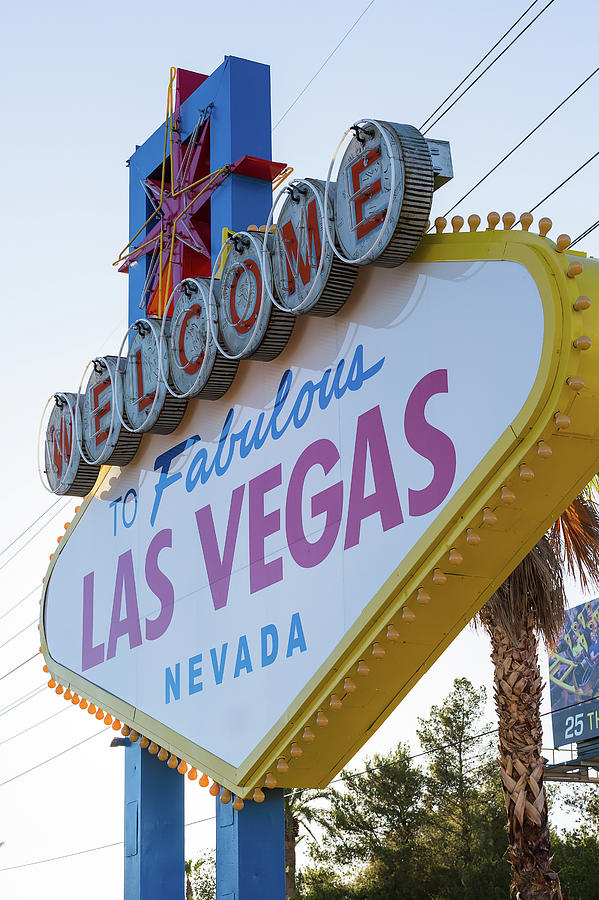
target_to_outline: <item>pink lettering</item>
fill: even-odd
[[[241,485],[232,492],[224,547],[222,558],[219,550],[211,507],[209,505],[197,511],[195,515],[206,566],[213,602],[215,610],[225,607],[227,603],[233,561],[238,532],[245,485]]]
[[[312,467],[319,465],[326,476],[340,459],[339,452],[334,443],[327,439],[320,439],[308,446],[299,457],[294,467],[290,478],[286,503],[286,533],[290,554],[298,565],[305,568],[313,567],[321,563],[329,554],[336,540],[340,528],[343,503],[343,484],[341,480],[311,497],[311,514],[313,518],[324,513],[326,517],[324,528],[319,538],[314,541],[309,541],[305,532],[302,515],[302,504],[304,483],[308,472]]]
[[[93,644],[93,615],[94,593],[94,571],[84,576],[83,583],[83,603],[82,626],[82,670],[84,671],[104,662],[104,644],[100,643],[96,645]]]
[[[145,575],[148,586],[160,601],[161,609],[157,617],[153,619],[146,618],[145,634],[147,640],[156,640],[164,634],[169,626],[173,616],[174,608],[174,589],[170,579],[158,568],[158,555],[163,548],[172,548],[172,529],[164,529],[156,534],[150,544],[146,555],[145,566]]]
[[[443,432],[428,423],[425,417],[425,408],[428,401],[435,393],[448,393],[447,369],[440,369],[431,372],[420,380],[413,389],[407,402],[404,419],[405,432],[408,443],[417,453],[430,461],[433,466],[433,476],[427,487],[419,490],[408,489],[409,515],[414,516],[422,516],[434,510],[446,497],[452,486],[456,470],[456,452],[452,440]]]
[[[384,532],[404,522],[380,408],[377,406],[364,413],[358,418],[353,460],[344,548],[348,549],[359,544],[362,521],[378,512]],[[375,489],[372,494],[365,496],[366,467],[368,454],[370,458]]]
[[[106,658],[111,660],[116,654],[117,642],[119,637],[128,635],[130,650],[142,644],[142,640],[132,554],[130,549],[119,556],[118,560],[108,645]],[[124,592],[126,616],[121,619],[121,612],[123,594]]]
[[[249,546],[250,568],[250,593],[254,593],[283,579],[282,556],[265,563],[265,539],[280,530],[280,508],[265,514],[264,499],[266,493],[281,485],[282,481],[282,469],[280,464],[249,481]]]

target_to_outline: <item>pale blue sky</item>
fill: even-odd
[[[290,3],[233,3],[123,4],[110,0],[101,4],[21,2],[4,10],[0,40],[4,137],[1,148],[5,201],[2,219],[4,335],[1,372],[7,409],[0,454],[5,470],[0,549],[53,499],[40,488],[35,469],[37,426],[43,404],[53,389],[76,390],[85,363],[98,352],[117,351],[126,321],[126,279],[110,266],[127,237],[127,157],[162,120],[170,65],[211,73],[228,53],[255,59],[271,65],[273,122],[277,120],[365,6],[365,0]],[[378,0],[274,134],[273,157],[293,165],[297,174],[324,177],[334,147],[349,123],[365,115],[420,125],[527,5],[521,0],[495,4],[461,0],[423,4]],[[596,67],[599,8],[593,0],[558,0],[430,134],[451,141],[456,179],[435,196],[434,216],[442,213]],[[122,839],[122,751],[107,749],[108,734],[0,790],[0,867]],[[513,210],[517,214],[530,207],[599,148],[598,76],[465,202],[459,213]],[[0,874],[0,892],[13,900],[39,895],[55,898],[120,896],[123,849],[117,848],[63,862]],[[490,684],[486,640],[466,632],[437,664],[372,741],[368,749],[382,749],[413,734],[416,717],[440,699],[454,676],[464,674]],[[94,732],[96,723],[72,710],[0,749],[2,781]],[[574,237],[599,217],[597,198],[598,159],[538,211],[555,219],[554,236],[565,231]],[[0,614],[40,581],[57,537],[73,503],[0,574]],[[0,719],[0,740],[63,708],[55,695],[47,692]],[[0,683],[0,708],[43,681],[37,661]],[[0,675],[37,649],[35,626],[0,651]],[[0,643],[33,620],[38,611],[36,594],[0,622]],[[212,814],[213,804],[196,789],[189,791],[187,820]],[[188,829],[189,853],[214,840],[212,822]],[[580,248],[599,254],[599,228]]]

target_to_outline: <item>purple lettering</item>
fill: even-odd
[[[104,643],[93,645],[93,614],[94,592],[94,571],[84,576],[83,585],[82,641],[82,670],[84,671],[104,662]]]
[[[161,609],[157,617],[153,619],[146,618],[145,634],[147,640],[155,640],[159,638],[165,633],[171,622],[174,610],[174,588],[170,580],[158,567],[158,556],[161,550],[167,547],[172,549],[172,529],[164,529],[157,533],[152,540],[147,551],[145,563],[145,575],[148,586],[160,601]]]
[[[227,603],[232,568],[238,532],[245,485],[241,485],[232,492],[223,553],[221,558],[210,504],[195,512],[196,519],[215,611],[216,610],[225,607]]]
[[[117,641],[120,636],[129,635],[129,649],[142,645],[142,640],[132,554],[130,549],[119,556],[118,560],[109,637],[106,659],[111,659],[116,655]],[[126,616],[120,619],[123,593],[124,591]]]
[[[312,519],[324,512],[326,516],[323,533],[314,541],[309,541],[305,533],[302,515],[303,488],[308,471],[313,467],[319,465],[326,476],[339,460],[339,451],[333,442],[327,439],[321,439],[314,442],[305,449],[296,462],[290,478],[286,504],[286,532],[290,553],[297,564],[305,568],[313,567],[321,563],[329,554],[336,540],[340,527],[343,504],[343,484],[341,480],[311,497],[311,513]]]
[[[265,563],[265,539],[280,530],[280,508],[265,514],[264,499],[266,493],[281,485],[282,481],[282,469],[280,464],[256,477],[249,482],[249,546],[250,568],[250,593],[254,593],[283,579],[282,556]]]
[[[362,414],[358,419],[357,424],[348,508],[346,533],[344,548],[348,549],[359,544],[361,524],[363,520],[377,513],[380,515],[383,533],[404,522],[380,408],[377,406]],[[375,489],[373,493],[365,497],[366,466],[368,453],[370,457]]]
[[[433,476],[428,486],[420,490],[408,490],[409,512],[411,516],[423,516],[438,507],[448,494],[452,486],[456,470],[456,452],[452,440],[443,432],[429,424],[425,417],[425,408],[428,401],[434,394],[448,392],[447,369],[440,369],[431,372],[420,380],[412,390],[406,406],[404,421],[405,432],[408,443],[417,453],[430,461],[433,466]]]

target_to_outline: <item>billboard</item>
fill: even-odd
[[[553,735],[555,747],[599,736],[599,597],[566,610],[566,620],[563,631],[555,651],[549,654],[549,672]]]
[[[326,785],[385,719],[597,469],[599,454],[599,376],[588,336],[597,332],[594,298],[599,288],[599,263],[561,252],[545,236],[506,230],[429,235],[399,269],[363,264],[334,314],[298,316],[285,333],[264,323],[260,255],[244,234],[230,254],[239,276],[220,279],[230,292],[217,308],[236,324],[242,350],[218,344],[218,358],[236,362],[226,390],[214,399],[192,398],[183,410],[173,405],[166,427],[160,397],[167,363],[145,364],[143,339],[154,340],[153,359],[169,358],[157,339],[161,321],[140,328],[123,363],[136,373],[112,399],[117,414],[97,396],[92,440],[109,447],[117,418],[134,430],[126,405],[145,411],[148,427],[131,462],[105,466],[53,557],[45,584],[40,623],[44,656],[52,677],[185,763],[199,767],[242,798],[261,786]],[[203,341],[216,324],[209,285]],[[307,252],[304,264],[316,283],[319,258]],[[71,421],[78,419],[77,403],[68,408]],[[117,379],[122,364],[106,367]],[[274,357],[271,344],[285,339]]]

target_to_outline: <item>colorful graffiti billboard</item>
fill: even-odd
[[[555,651],[549,655],[549,676],[554,743],[555,747],[599,736],[599,597],[567,610],[565,626]]]

